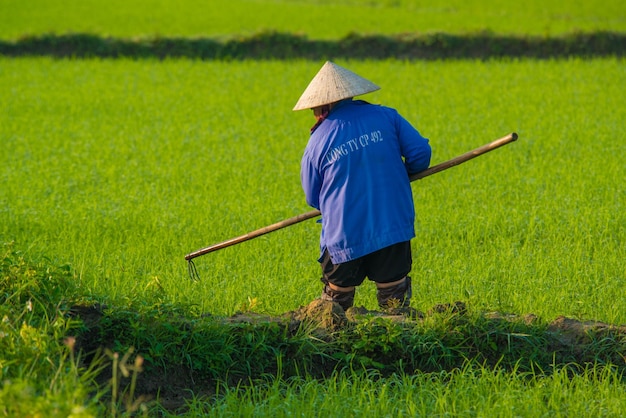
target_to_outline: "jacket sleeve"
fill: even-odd
[[[410,175],[420,172],[428,168],[431,162],[432,150],[428,139],[422,136],[417,129],[410,124],[405,118],[398,114],[397,122],[396,126],[400,143],[401,151],[405,161],[405,165],[408,173]]]
[[[320,206],[319,198],[321,187],[321,178],[319,173],[312,163],[306,152],[305,153],[301,162],[301,183],[307,204],[312,207],[319,210]]]

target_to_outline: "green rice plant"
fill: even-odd
[[[32,0],[26,3],[15,0],[4,0],[0,5],[0,15],[7,16],[0,30],[0,38],[11,39],[34,34],[79,32],[121,37],[152,36],[196,37],[200,36],[233,37],[269,30],[291,33],[302,33],[311,38],[324,39],[341,38],[352,32],[371,34],[395,34],[415,32],[435,32],[460,33],[486,30],[498,33],[515,34],[560,34],[565,32],[606,30],[621,31],[625,29],[623,4],[618,0],[592,1],[588,2],[530,1],[523,3],[502,2],[494,0],[442,1],[424,3],[417,0],[389,1],[322,1],[232,0],[226,5],[217,1],[204,2],[164,0],[154,1],[142,0],[102,2],[95,0],[65,2],[45,0]]]
[[[220,388],[215,395],[207,398],[196,397],[188,403],[189,415],[218,416],[274,416],[279,417],[296,415],[305,417],[322,416],[343,416],[352,414],[381,417],[388,416],[460,416],[532,417],[546,415],[555,416],[619,416],[626,402],[620,376],[609,368],[593,367],[586,370],[585,375],[571,378],[564,369],[548,377],[529,372],[523,379],[509,374],[473,366],[451,372],[382,378],[374,374],[366,375],[338,374],[323,382],[306,378],[260,382],[248,388]]]
[[[244,62],[0,59],[0,236],[4,248],[1,263],[0,411],[6,415],[112,416],[142,412],[142,377],[184,368],[212,382],[207,395],[190,391],[186,408],[173,412],[156,403],[151,412],[158,415],[221,416],[423,416],[620,416],[626,405],[623,374],[623,338],[609,334],[588,337],[568,351],[566,343],[545,333],[546,322],[559,315],[624,324],[625,227],[621,130],[625,114],[619,87],[626,84],[623,59],[412,62],[397,60],[340,62],[384,87],[365,99],[397,107],[432,140],[435,164],[515,130],[521,137],[516,144],[413,185],[417,209],[413,306],[425,311],[434,305],[464,300],[471,313],[440,312],[409,328],[383,319],[370,319],[342,335],[338,344],[303,324],[295,331],[278,323],[225,325],[219,320],[238,311],[276,315],[305,304],[320,294],[316,224],[308,222],[198,259],[201,282],[188,281],[184,253],[306,211],[298,180],[299,160],[312,121],[309,113],[289,110],[320,63],[301,60]],[[575,31],[623,30],[622,3],[570,5],[539,3],[489,7],[485,2],[425,6],[407,1],[313,5],[309,2],[232,1],[229,7],[162,2],[148,13],[144,3],[21,4],[1,2],[0,15],[10,17],[0,31],[0,37],[14,39],[29,34],[92,32],[102,37],[183,36],[233,37],[268,30],[301,34],[318,39],[336,39],[350,33],[467,32],[486,30],[502,33],[550,35]],[[89,361],[71,348],[74,335],[88,352],[110,343],[113,364],[132,347],[147,362],[126,379],[118,361],[108,377],[99,360]],[[85,307],[104,307],[95,323],[75,317],[76,301]],[[374,288],[367,282],[357,293],[357,305],[376,306]],[[537,314],[539,322],[508,321],[502,312]],[[551,360],[546,345],[552,343],[562,350]]]
[[[59,61],[44,59],[3,60],[0,68],[1,100],[0,135],[7,151],[1,155],[0,234],[4,242],[15,241],[32,254],[48,254],[53,261],[71,264],[79,289],[104,304],[127,307],[138,301],[148,306],[175,304],[195,313],[230,314],[253,298],[260,313],[278,314],[306,304],[319,295],[318,227],[313,220],[198,258],[199,283],[188,280],[184,254],[307,211],[299,183],[299,160],[313,119],[307,112],[293,113],[290,109],[318,64],[304,61],[227,63],[187,61]],[[417,238],[413,242],[414,306],[424,311],[436,304],[464,300],[477,310],[535,314],[548,320],[561,315],[624,323],[620,285],[624,275],[625,197],[619,182],[625,171],[618,157],[624,148],[617,138],[625,112],[616,91],[605,86],[625,84],[622,59],[603,60],[455,62],[342,62],[384,86],[366,99],[398,108],[432,141],[435,164],[515,130],[521,137],[515,144],[414,184]],[[374,288],[367,283],[359,291],[355,303],[374,307]]]

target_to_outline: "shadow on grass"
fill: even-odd
[[[201,38],[152,37],[128,39],[108,37],[84,33],[50,34],[23,37],[14,41],[0,40],[0,55],[12,57],[27,56],[47,56],[59,58],[159,58],[188,58],[206,60],[277,59],[386,59],[390,58],[412,60],[512,58],[529,58],[542,59],[572,57],[624,56],[626,49],[626,34],[618,32],[576,32],[559,36],[510,36],[484,32],[464,34],[429,33],[423,34],[411,33],[392,36],[351,34],[339,40],[311,40],[301,35],[269,31],[243,37],[235,37],[227,39]]]

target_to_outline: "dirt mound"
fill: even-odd
[[[596,321],[581,321],[561,316],[560,316],[547,327],[547,332],[557,339],[561,344],[579,349],[580,347],[592,344],[595,340],[605,338],[616,338],[621,339],[626,345],[626,325],[618,326]]]
[[[362,306],[352,307],[345,311],[336,303],[325,301],[318,299],[303,307],[276,317],[251,313],[244,314],[238,313],[224,320],[230,323],[246,322],[254,324],[271,321],[282,323],[288,320],[290,328],[295,328],[302,322],[310,323],[319,328],[329,331],[337,331],[364,318],[378,317],[400,322],[410,322],[423,321],[425,318],[440,314],[444,314],[461,316],[467,314],[467,308],[464,302],[458,301],[452,304],[439,304],[434,306],[425,313],[420,312],[410,308],[404,310],[386,311],[369,310]],[[546,326],[545,332],[548,336],[555,338],[563,345],[573,346],[589,344],[597,339],[609,336],[613,338],[622,338],[626,344],[626,325],[614,325],[598,321],[582,321],[564,316],[560,316]],[[520,322],[526,325],[531,326],[540,322],[538,317],[533,314],[520,315],[491,312],[482,314],[485,320],[494,322],[499,321]]]

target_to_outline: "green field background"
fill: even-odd
[[[72,0],[63,2],[46,0],[2,0],[0,4],[0,38],[15,39],[25,35],[55,34],[80,32],[117,37],[150,36],[234,37],[269,30],[305,35],[312,39],[338,39],[350,33],[373,34],[395,34],[411,32],[435,32],[462,33],[486,30],[501,34],[534,35],[557,35],[574,31],[586,32],[600,30],[622,31],[626,30],[626,10],[620,0],[562,2],[554,0],[515,2],[499,0],[457,0],[442,2],[427,2],[419,0],[321,0],[317,1],[303,0],[210,0],[206,1],[190,0],[109,0]]]
[[[317,255],[319,227],[313,220],[195,259],[202,281],[189,281],[184,254],[308,211],[299,185],[299,161],[313,119],[308,111],[291,112],[294,104],[320,62],[273,62],[125,61],[22,59],[0,61],[2,161],[1,238],[71,265],[88,295],[118,303],[139,298],[195,305],[200,312],[231,314],[254,297],[260,310],[275,314],[300,307],[318,296],[320,289]],[[626,323],[623,287],[625,268],[625,167],[619,156],[626,150],[619,135],[625,116],[620,86],[626,85],[626,72],[620,59],[601,60],[457,62],[340,62],[384,87],[366,99],[396,107],[432,142],[434,165],[515,131],[521,138],[507,147],[413,184],[417,213],[414,247],[414,305],[424,310],[437,303],[465,300],[477,309],[537,314],[548,319],[561,315]],[[374,286],[362,286],[355,302],[375,309]]]
[[[200,281],[189,280],[185,254],[309,211],[300,186],[299,164],[313,121],[310,111],[292,112],[293,105],[323,62],[300,60],[204,61],[200,60],[0,58],[0,244],[28,260],[42,260],[56,276],[55,266],[68,266],[76,289],[54,288],[52,303],[95,302],[122,314],[165,312],[146,320],[168,321],[173,310],[190,323],[200,316],[227,316],[241,310],[278,315],[310,303],[321,291],[317,261],[319,226],[313,219],[195,259]],[[459,60],[334,60],[383,87],[363,99],[395,107],[431,141],[435,165],[515,131],[519,141],[412,184],[416,207],[412,306],[424,312],[439,303],[462,301],[475,313],[495,312],[538,315],[537,327],[560,316],[626,325],[626,174],[624,138],[626,71],[623,58]],[[626,31],[626,8],[621,1],[481,1],[357,0],[107,1],[0,0],[0,39],[12,41],[31,36],[82,33],[131,39],[189,37],[242,38],[264,31],[279,31],[316,39],[339,39],[349,34],[468,33],[487,31],[496,34],[551,37],[575,32]],[[401,416],[620,416],[625,405],[623,376],[611,365],[584,365],[517,373],[468,364],[467,369],[381,378],[375,370],[344,372],[319,381],[307,376],[270,376],[245,386],[217,388],[216,393],[187,393],[189,416]],[[87,417],[115,409],[92,397],[94,387],[80,361],[69,361],[55,312],[34,312],[46,303],[29,303],[12,312],[11,294],[3,327],[16,333],[2,335],[3,346],[18,349],[1,357],[0,414],[18,411],[52,415],[62,410]],[[369,282],[358,288],[355,303],[376,310],[375,287]],[[25,286],[35,286],[47,273],[33,272],[6,261],[7,268],[39,275],[21,278]],[[172,416],[157,404],[150,411],[158,416]],[[154,344],[168,343],[151,334]],[[66,291],[68,300],[55,300]]]

